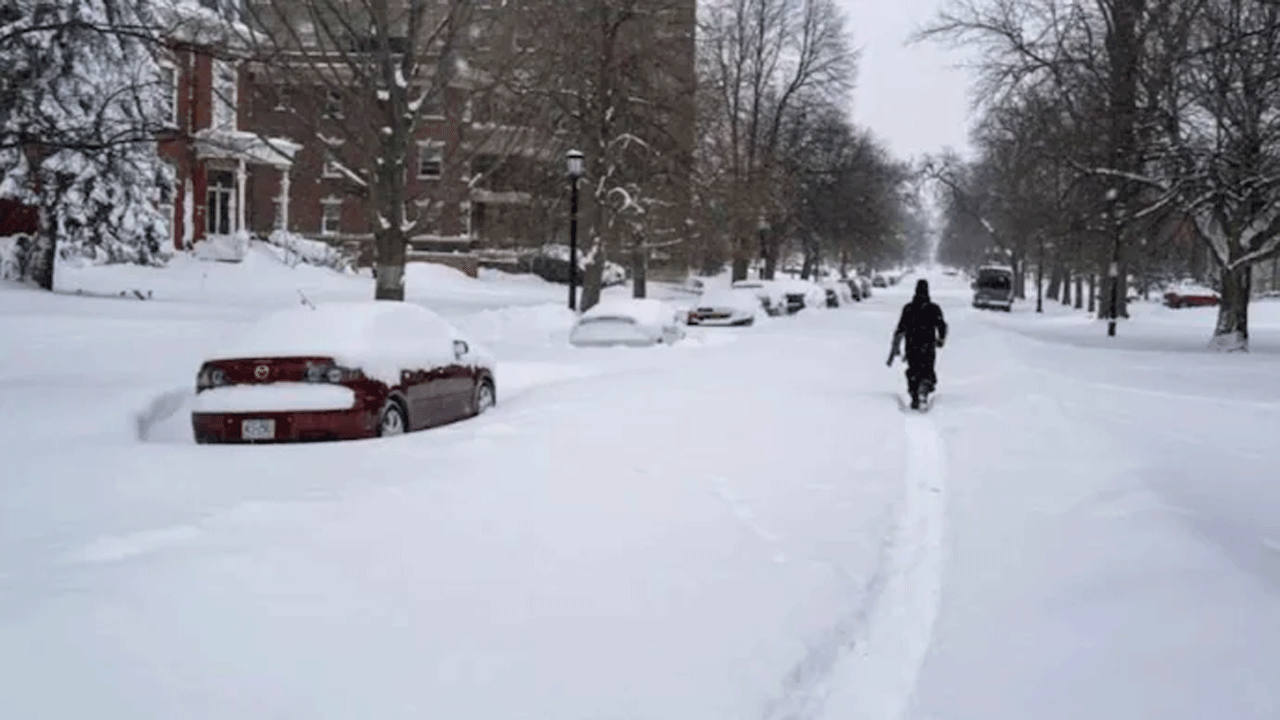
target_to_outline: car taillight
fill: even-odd
[[[229,384],[226,378],[224,371],[216,367],[204,366],[198,375],[197,384],[197,392],[223,386]]]
[[[363,373],[358,369],[347,368],[336,365],[307,363],[306,381],[314,383],[325,383],[338,384],[363,378]]]

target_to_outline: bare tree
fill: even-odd
[[[467,207],[466,148],[464,137],[472,128],[467,119],[469,97],[501,81],[516,62],[516,53],[490,52],[480,42],[496,34],[502,17],[471,0],[264,0],[243,5],[248,32],[241,39],[250,49],[257,93],[273,97],[282,115],[255,123],[263,132],[283,132],[302,137],[320,156],[325,169],[342,177],[345,192],[365,201],[365,224],[373,238],[377,299],[403,300],[404,270],[408,240],[421,233],[437,234],[460,226],[460,218],[441,218],[442,208]]]
[[[1242,0],[1211,0],[1205,3],[1195,27],[1191,57],[1180,76],[1186,84],[1190,103],[1182,115],[1177,141],[1186,172],[1175,185],[1155,183],[1164,198],[1176,198],[1221,267],[1221,303],[1213,337],[1213,347],[1224,350],[1248,350],[1248,309],[1253,265],[1280,254],[1280,116],[1275,111],[1280,102],[1280,5]]]
[[[1105,140],[1100,152],[1078,155],[1075,164],[1081,173],[1092,173],[1107,181],[1098,184],[1106,228],[1106,251],[1098,253],[1110,279],[1100,314],[1110,320],[1108,334],[1115,334],[1116,318],[1124,313],[1125,248],[1135,223],[1148,214],[1139,185],[1126,179],[1162,150],[1159,144],[1161,98],[1169,83],[1171,58],[1177,57],[1177,42],[1184,34],[1196,0],[1097,0],[1092,4],[1054,0],[958,0],[920,38],[939,38],[982,47],[984,91],[996,101],[1030,91],[1055,97],[1060,111],[1078,126]],[[1115,171],[1097,174],[1097,168]]]
[[[774,216],[785,224],[772,232],[802,239],[802,277],[808,278],[819,270],[824,256],[837,257],[845,271],[852,263],[874,268],[902,258],[906,249],[899,239],[920,228],[911,224],[913,194],[907,190],[908,168],[892,160],[887,150],[870,133],[855,128],[842,110],[829,104],[798,110],[789,121],[779,164],[779,211]],[[765,277],[771,277],[773,269],[766,256]]]
[[[744,278],[752,256],[752,240],[757,224],[779,210],[771,192],[778,175],[785,120],[799,104],[839,100],[853,85],[856,57],[846,36],[843,17],[832,0],[719,0],[709,5],[702,31],[704,38],[699,81],[708,87],[702,111],[714,118],[708,126],[723,175],[724,201],[732,250],[733,278]],[[761,251],[770,267],[777,263],[778,244],[766,242]]]
[[[584,153],[585,174],[582,180],[583,286],[580,307],[587,310],[599,300],[607,260],[617,258],[631,265],[636,294],[643,295],[648,256],[654,249],[675,247],[686,239],[694,133],[694,37],[695,10],[693,0],[522,0],[513,4],[530,36],[538,35],[537,52],[529,56],[506,87],[512,101],[537,111],[534,123],[560,159],[569,148]]]

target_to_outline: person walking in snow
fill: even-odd
[[[904,306],[894,334],[888,364],[892,365],[894,358],[899,355],[905,340],[906,374],[912,409],[919,409],[922,401],[936,388],[937,378],[935,369],[936,349],[944,345],[948,329],[941,308],[930,299],[928,281],[921,278],[917,283],[913,300]]]

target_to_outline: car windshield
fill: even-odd
[[[977,281],[977,287],[987,289],[1006,290],[1010,288],[1012,279],[1008,273],[997,271],[980,271]]]

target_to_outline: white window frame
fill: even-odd
[[[322,115],[327,118],[341,119],[344,117],[343,108],[343,101],[342,94],[338,91],[331,88],[326,88],[325,93],[322,111]]]
[[[320,236],[331,237],[341,234],[341,211],[342,203],[341,199],[331,198],[321,200],[322,210],[320,221]],[[327,226],[331,219],[334,223],[334,227],[331,229]],[[336,214],[331,217],[330,214],[331,209],[336,209]]]
[[[180,95],[179,91],[181,74],[176,63],[166,59],[160,59],[158,63],[161,73],[161,81],[164,82],[165,73],[172,73],[172,85],[164,90],[169,96],[168,100],[171,104],[169,108],[169,116],[165,119],[165,123],[174,128],[180,127],[179,99]]]
[[[215,129],[232,130],[238,130],[238,72],[234,64],[228,61],[215,59],[213,63],[212,92],[213,113],[212,124]],[[230,74],[230,85],[225,85],[225,74]]]
[[[340,179],[346,176],[343,174],[341,163],[334,155],[331,151],[326,151],[326,157],[322,165],[322,177],[329,179]]]
[[[443,176],[444,166],[444,153],[445,143],[441,141],[423,141],[418,143],[417,178],[422,179],[438,180]],[[425,172],[424,163],[433,156],[438,166],[438,170],[433,174]]]

